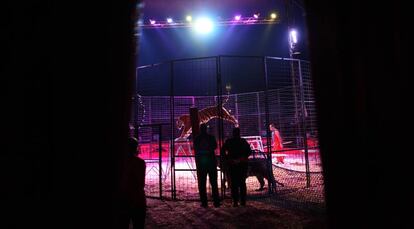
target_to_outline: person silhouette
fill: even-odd
[[[219,207],[220,203],[218,191],[217,176],[216,157],[214,152],[217,147],[216,140],[214,136],[207,133],[207,124],[200,124],[200,134],[194,138],[194,144],[195,154],[197,173],[198,185],[201,203],[202,207],[208,207],[207,201],[206,184],[207,174],[209,177],[210,183],[212,188],[212,192],[214,204],[215,207]]]
[[[145,224],[146,210],[146,200],[144,188],[145,184],[145,174],[146,168],[145,161],[137,156],[138,141],[132,137],[128,139],[128,155],[125,162],[122,175],[121,182],[121,195],[120,224],[119,228],[129,229],[130,220],[132,220],[133,228],[136,229],[140,228],[144,228]]]
[[[251,150],[250,146],[247,141],[240,136],[240,128],[233,128],[233,137],[226,140],[221,150],[221,154],[228,166],[231,182],[231,193],[233,201],[233,206],[237,207],[240,199],[240,204],[245,207],[246,201],[246,194],[247,190],[245,181],[247,177],[248,167],[248,158],[251,154]]]

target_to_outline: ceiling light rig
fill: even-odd
[[[260,13],[256,12],[256,13],[246,16],[240,14],[236,14],[232,17],[227,19],[216,20],[210,19],[203,19],[204,21],[208,21],[207,26],[211,23],[215,26],[221,26],[244,25],[267,24],[276,24],[280,22],[278,14],[275,12],[273,12],[266,17],[261,17]],[[171,16],[164,21],[160,21],[152,18],[144,23],[140,23],[140,27],[144,29],[169,28],[184,27],[194,27],[199,26],[199,23],[194,23],[194,20],[198,20],[200,19],[195,19],[190,15],[186,15],[183,20],[174,20]]]

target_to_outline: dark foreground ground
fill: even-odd
[[[312,206],[308,204],[306,206],[300,203],[288,202],[272,198],[262,198],[264,199],[248,200],[247,206],[235,208],[231,206],[231,199],[224,200],[221,208],[213,208],[211,202],[208,208],[201,208],[199,202],[193,201],[163,201],[155,199],[148,199],[148,207],[146,224],[146,228],[242,228],[327,228],[324,209],[323,205],[319,204]]]

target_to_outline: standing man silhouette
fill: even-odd
[[[121,207],[120,224],[119,228],[124,229],[129,229],[130,220],[132,220],[133,228],[136,229],[140,228],[144,228],[145,224],[146,210],[146,200],[144,188],[145,184],[145,174],[146,168],[145,161],[137,156],[138,141],[132,137],[128,139],[128,156],[125,162],[122,176],[121,185]]]
[[[247,190],[245,181],[247,177],[248,167],[248,158],[251,154],[251,150],[250,146],[247,141],[240,136],[240,128],[233,128],[233,137],[226,140],[221,150],[221,154],[229,166],[229,170],[231,182],[231,193],[233,201],[233,206],[237,207],[240,199],[240,204],[245,207],[246,201],[246,194]]]
[[[212,193],[215,207],[219,207],[220,203],[218,191],[217,176],[216,157],[214,152],[217,147],[217,145],[215,137],[207,133],[207,124],[200,124],[200,134],[195,137],[194,141],[195,157],[196,161],[197,173],[198,185],[201,203],[202,207],[208,207],[207,200],[206,186],[207,174],[209,177],[210,182],[212,189]]]

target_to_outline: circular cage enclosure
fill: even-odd
[[[230,136],[235,125],[240,128],[242,137],[248,141],[254,153],[249,159],[249,177],[247,178],[248,196],[266,196],[275,193],[289,193],[292,189],[314,188],[323,193],[323,182],[319,155],[315,105],[310,74],[310,63],[306,61],[273,57],[215,56],[211,57],[176,60],[137,68],[135,107],[131,124],[131,133],[139,139],[139,148],[141,155],[147,162],[146,181],[146,192],[148,196],[178,199],[198,199],[197,179],[192,138],[192,128],[190,118],[190,108],[197,108],[200,123],[207,123],[209,133],[215,135],[219,146]],[[228,191],[224,174],[219,163],[218,184],[222,195],[226,195]],[[282,140],[280,147],[274,148],[274,131],[268,126],[272,123],[278,130]],[[219,148],[215,152],[219,156]]]

